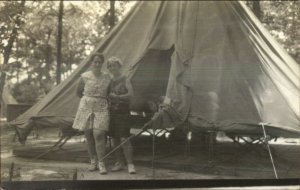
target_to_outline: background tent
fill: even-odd
[[[3,89],[3,91],[1,99],[1,112],[0,116],[2,117],[6,117],[7,111],[7,106],[10,104],[16,104],[18,103],[14,97],[12,95],[10,91],[10,89],[8,85],[5,85]]]
[[[274,136],[300,136],[299,115],[299,66],[279,45],[270,35],[243,2],[185,1],[157,1],[155,2],[139,2],[120,24],[106,36],[95,50],[104,53],[105,57],[118,56],[124,63],[124,70],[132,80],[135,96],[132,100],[131,110],[140,111],[144,109],[145,101],[151,98],[165,95],[173,109],[178,115],[178,120],[185,121],[190,130],[205,130],[212,127],[230,133],[263,135],[261,127],[257,124],[261,122],[267,123],[267,133]],[[75,91],[80,74],[86,71],[90,65],[88,56],[71,76],[56,87],[42,100],[10,124],[16,127],[19,137],[24,140],[33,126],[71,126],[79,101]],[[106,70],[106,64],[102,68]]]

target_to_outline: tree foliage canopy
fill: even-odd
[[[11,57],[7,71],[7,80],[17,84],[27,84],[39,88],[43,88],[47,92],[55,83],[56,59],[57,46],[56,42],[57,38],[57,22],[59,1],[30,1],[26,4],[25,13],[22,18],[23,25],[19,29],[19,35],[13,46]],[[62,42],[62,79],[65,79],[76,67],[94,48],[109,30],[109,1],[79,1],[81,2],[64,1],[63,27]],[[19,8],[20,10],[19,2],[15,1],[2,1],[0,5],[0,47],[2,51],[6,45],[14,24]],[[132,4],[132,2],[121,1],[116,3],[116,22],[122,19]],[[21,85],[15,85],[14,92],[20,96],[25,88],[21,88]],[[35,96],[31,98],[26,97],[31,103]],[[19,100],[26,101],[22,96]]]
[[[300,1],[285,1],[278,0],[274,1],[260,1],[261,11],[261,21],[270,32],[276,39],[299,64],[300,62]],[[250,6],[252,8],[251,3]]]

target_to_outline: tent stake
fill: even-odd
[[[154,180],[155,178],[155,169],[154,165],[155,153],[155,133],[156,131],[153,127],[152,129],[152,175]]]
[[[76,167],[75,170],[76,171],[74,171],[72,179],[75,180],[77,180],[78,176],[78,171]]]
[[[266,132],[265,130],[264,123],[260,123],[262,127],[264,135],[266,145],[267,145],[268,150],[270,158],[274,172],[276,179],[278,179],[278,177],[276,169],[273,158],[270,148],[267,138]]]
[[[208,131],[208,137],[209,139],[208,150],[209,148],[208,153],[209,151],[208,156],[209,157],[208,162],[209,166],[213,166],[214,152],[214,145],[215,131],[210,131],[212,130]]]
[[[15,165],[13,161],[11,164],[11,166],[9,172],[9,180],[11,183],[14,173],[14,169]]]

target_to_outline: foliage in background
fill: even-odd
[[[280,1],[260,1],[261,13],[261,20],[264,25],[269,31],[276,39],[287,51],[296,61],[296,62],[300,64],[300,1]],[[252,8],[252,3],[247,4]]]
[[[23,81],[15,84],[12,89],[12,94],[16,100],[20,103],[25,103],[32,104],[36,102],[39,96],[41,96],[41,89],[37,86],[33,84],[32,84],[26,80]]]
[[[33,93],[31,97],[21,85],[25,85],[32,90],[37,89],[41,92],[45,91],[47,93],[55,84],[56,61],[57,43],[56,45],[57,31],[58,1],[29,1],[26,5],[25,16],[21,19],[24,23],[20,29],[18,37],[14,44],[8,69],[7,70],[7,80],[17,85],[12,89],[16,99],[22,102],[31,102],[38,97]],[[109,1],[97,1],[77,2],[65,1],[64,6],[62,48],[62,80],[68,77],[81,61],[90,53],[109,30]],[[12,27],[13,21],[19,8],[18,2],[12,1],[2,1],[0,4],[0,46],[1,50],[7,45],[7,41]],[[116,23],[122,18],[128,10],[127,6],[133,2],[123,1],[116,3]]]

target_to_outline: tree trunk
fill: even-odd
[[[19,44],[18,46],[19,42],[17,37],[16,39],[16,58],[17,62],[16,67],[17,70],[15,71],[17,72],[16,77],[17,83],[19,83],[19,60],[20,60],[18,52],[19,52]]]
[[[256,16],[260,21],[261,19],[261,12],[260,1],[259,0],[255,0],[254,2],[253,0],[253,11]]]
[[[61,81],[61,74],[62,56],[62,28],[63,22],[62,24],[63,14],[63,0],[60,0],[59,8],[58,23],[58,27],[57,44],[57,65],[56,76],[56,80],[57,86]]]
[[[51,80],[50,72],[51,68],[52,59],[51,58],[52,52],[52,48],[50,44],[49,43],[52,32],[52,30],[49,30],[48,33],[46,44],[45,60],[46,63],[45,70],[46,68],[45,75],[47,82]]]
[[[110,31],[115,25],[115,2],[114,0],[110,0],[110,14],[109,21]]]
[[[22,0],[20,4],[20,8],[17,14],[17,15],[14,27],[13,26],[12,32],[8,40],[8,45],[4,48],[3,57],[4,57],[3,64],[4,66],[8,64],[11,52],[13,45],[14,42],[17,37],[18,31],[19,27],[20,29],[21,21],[21,17],[24,11],[25,4],[25,0]],[[1,72],[0,89],[0,99],[2,98],[2,94],[5,83],[6,77],[6,73],[2,71]]]
[[[291,31],[291,39],[292,41],[296,40],[296,22],[295,24],[296,18],[296,13],[297,9],[296,4],[294,1],[291,7],[293,12],[292,20]]]

